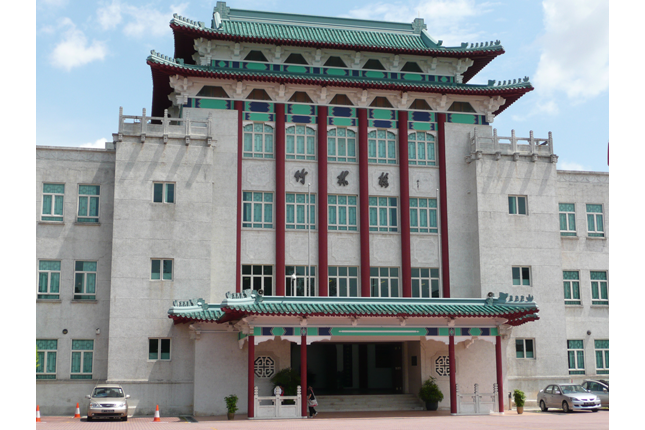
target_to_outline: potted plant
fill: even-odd
[[[425,381],[421,388],[419,392],[419,396],[426,404],[426,409],[432,411],[436,411],[438,408],[438,403],[443,400],[443,394],[436,383],[434,377],[430,377],[429,379]]]
[[[526,397],[524,392],[520,390],[516,389],[515,389],[513,393],[514,402],[515,402],[517,409],[518,414],[522,414],[523,412],[523,408],[525,403]]]
[[[235,413],[238,409],[237,405],[238,399],[237,395],[232,394],[230,395],[225,397],[227,412],[227,416],[229,420],[233,420],[234,419]]]

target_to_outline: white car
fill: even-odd
[[[581,385],[587,390],[596,395],[600,398],[602,407],[609,407],[609,380],[585,380]]]
[[[85,395],[90,400],[87,412],[87,421],[91,421],[96,418],[119,418],[123,421],[127,421],[128,415],[128,400],[131,395],[125,395],[123,388],[119,385],[113,384],[100,384],[95,386],[91,395]]]
[[[564,412],[570,412],[576,410],[590,410],[597,413],[601,406],[601,400],[595,395],[588,391],[580,385],[574,384],[554,384],[549,385],[538,393],[537,401],[543,413],[550,408],[562,408]]]

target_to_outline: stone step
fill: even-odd
[[[392,395],[357,395],[335,396],[317,396],[319,407],[320,410],[333,412],[352,411],[362,411],[383,410],[390,411],[423,410],[425,405],[413,394],[400,394],[396,395]]]

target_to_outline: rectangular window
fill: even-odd
[[[294,125],[286,127],[285,139],[286,151],[286,159],[291,160],[316,160],[316,130],[311,127],[303,125]]]
[[[36,379],[56,379],[56,368],[57,346],[57,340],[38,339],[36,340],[37,348],[37,356]]]
[[[411,268],[411,279],[412,297],[431,298],[440,298],[439,279],[439,268]]]
[[[527,196],[508,196],[509,210],[509,214],[527,215]]]
[[[594,343],[595,348],[596,364],[596,374],[609,374],[609,340],[595,340]]]
[[[71,369],[70,379],[92,379],[93,353],[94,340],[72,340]]]
[[[274,228],[273,221],[273,193],[269,192],[243,192],[243,215],[242,228]]]
[[[273,296],[273,267],[270,265],[242,265],[242,289],[245,290],[249,289],[256,290],[262,290],[264,296]]]
[[[534,339],[516,339],[516,358],[522,358],[533,359],[535,358],[534,351]]]
[[[563,271],[564,296],[565,300],[565,305],[581,305],[580,295],[579,280],[579,271]]]
[[[569,374],[578,374],[585,375],[584,354],[583,340],[567,340],[568,363],[569,369]]]
[[[397,214],[398,202],[397,198],[391,197],[369,197],[369,231],[390,232],[398,232],[398,223]]]
[[[170,353],[171,339],[167,338],[149,338],[149,344],[148,361],[170,361]]]
[[[332,195],[328,195],[328,231],[357,231],[357,196]]]
[[[151,259],[151,280],[173,280],[173,259]]]
[[[311,276],[306,276],[309,271],[309,266],[285,266],[285,273],[286,277],[285,282],[285,288],[286,296],[304,296],[313,297],[317,296],[316,281],[316,268],[313,266],[310,267],[311,271]],[[293,276],[295,272],[295,277]]]
[[[38,281],[38,292],[37,299],[60,299],[59,292],[61,274],[61,261],[55,261],[39,260]]]
[[[153,202],[158,203],[164,203],[175,204],[175,183],[170,183],[154,182],[153,185]]]
[[[512,267],[512,280],[514,286],[531,286],[530,277],[530,267]]]
[[[370,267],[370,285],[371,297],[400,297],[399,286],[399,269],[394,267],[393,268],[383,267]]]
[[[435,145],[435,138],[432,134],[424,132],[417,132],[408,134],[408,147],[409,165],[428,166],[436,166]]]
[[[588,237],[605,237],[604,232],[603,212],[603,208],[601,204],[587,204],[586,207],[587,215]]]
[[[286,229],[305,230],[309,225],[309,229],[315,229],[316,221],[316,203],[314,194],[310,195],[312,201],[308,202],[308,194],[304,193],[300,194],[290,193],[286,193]]]
[[[368,133],[368,163],[387,164],[397,164],[397,136],[393,132],[379,128]]]
[[[328,292],[330,297],[359,297],[358,276],[358,267],[332,266],[328,267],[329,290]]]
[[[77,222],[84,223],[99,223],[99,206],[100,186],[96,185],[79,185],[78,210]]]
[[[437,201],[433,198],[410,198],[410,231],[418,233],[438,233],[437,222]]]
[[[96,300],[96,287],[97,265],[97,261],[75,261],[74,286],[74,300]]]
[[[575,204],[569,203],[560,203],[559,206],[560,232],[561,236],[576,236],[575,209]]]
[[[274,128],[271,126],[264,123],[252,123],[244,125],[243,130],[243,157],[247,158],[274,159]]]
[[[53,184],[45,183],[43,187],[42,212],[41,217],[41,221],[56,221],[63,222],[64,200],[64,194],[65,184]]]
[[[608,292],[607,271],[590,271],[591,284],[592,300],[592,305],[608,305]]]
[[[328,130],[328,161],[333,162],[357,162],[356,139],[356,132],[351,129],[340,127],[334,129]]]

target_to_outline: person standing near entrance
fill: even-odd
[[[314,407],[318,405],[315,395],[311,386],[308,387],[307,398],[308,404],[310,417],[312,418],[318,414]]]

